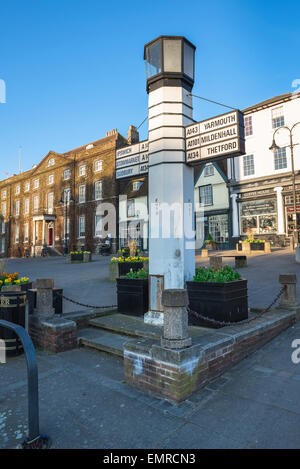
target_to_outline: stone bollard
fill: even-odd
[[[265,242],[264,245],[264,252],[267,253],[271,253],[271,243],[269,242]]]
[[[54,315],[55,311],[53,307],[53,297],[54,279],[37,279],[35,283],[35,287],[37,291],[36,296],[36,307],[34,312],[40,314]]]
[[[296,263],[300,263],[300,246],[297,246],[295,252],[295,259]]]
[[[209,257],[208,254],[208,249],[202,249],[201,252],[201,257],[205,257],[205,258]]]
[[[162,292],[162,304],[164,308],[164,325],[163,336],[161,339],[161,346],[166,348],[175,349],[182,349],[191,346],[193,340],[188,335],[188,317],[187,306],[189,302],[187,290],[182,289],[167,289]]]
[[[222,256],[210,256],[209,261],[210,267],[215,270],[223,269],[222,268]]]
[[[280,303],[279,307],[285,309],[293,309],[299,305],[297,300],[296,293],[296,274],[280,274],[279,277],[279,282],[283,288],[283,286],[285,286],[285,290],[282,295],[280,299]]]

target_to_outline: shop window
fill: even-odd
[[[277,217],[274,215],[264,215],[258,217],[259,219],[259,232],[263,234],[272,233],[273,233],[277,231]]]
[[[275,151],[274,152],[274,164],[275,170],[283,169],[287,168],[286,147],[282,147]]]
[[[251,155],[247,155],[243,156],[243,160],[244,176],[254,175],[255,171],[254,164],[254,156],[253,154]]]
[[[199,187],[199,202],[205,206],[209,205],[213,205],[213,200],[212,185],[207,185]]]
[[[131,199],[127,201],[127,216],[128,218],[136,216],[135,215],[135,200],[133,199]]]
[[[241,226],[241,232],[244,234],[249,234],[249,232],[256,234],[262,234],[273,233],[277,231],[277,222],[276,203],[275,199],[265,199],[251,200],[246,202],[242,202],[240,206]]]
[[[253,233],[257,233],[258,230],[256,229],[258,228],[257,223],[257,217],[243,217],[241,220],[241,224],[242,232],[243,234],[247,234],[250,230]]]

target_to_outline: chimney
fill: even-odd
[[[130,125],[128,130],[127,135],[128,144],[131,145],[139,142],[139,133],[136,127],[132,125]]]

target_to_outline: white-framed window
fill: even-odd
[[[86,174],[86,165],[81,165],[79,168],[79,176],[85,176]]]
[[[80,185],[79,188],[79,203],[84,203],[86,200],[86,186],[84,185]]]
[[[6,199],[7,195],[7,191],[5,190],[3,190],[2,193],[1,197],[4,201]]]
[[[100,181],[96,181],[94,185],[95,200],[101,200],[103,195],[103,184],[101,179]]]
[[[49,214],[53,213],[54,203],[54,196],[53,192],[49,192],[51,193],[48,193],[47,200],[47,204],[48,212]]]
[[[66,169],[65,171],[64,169],[63,178],[65,180],[71,179],[70,178],[71,173],[70,169]]]
[[[27,242],[28,242],[29,238],[29,225],[27,221],[24,225],[24,241]]]
[[[20,214],[20,202],[21,201],[17,200],[15,202],[15,216],[19,216]]]
[[[96,162],[95,160],[94,167],[94,171],[97,172],[102,171],[103,164],[102,160],[97,160]]]
[[[211,164],[207,164],[204,169],[204,177],[209,177],[214,175],[214,166]]]
[[[17,185],[15,188],[15,194],[18,195],[20,194],[20,185]]]
[[[85,216],[79,216],[79,237],[85,237]]]
[[[1,253],[4,253],[5,251],[5,238],[3,238],[5,237],[1,238],[0,243]]]
[[[6,202],[2,202],[1,205],[1,213],[4,218],[6,215]]]
[[[199,202],[205,206],[209,205],[213,205],[213,198],[212,185],[205,185],[199,187]]]
[[[274,169],[277,170],[288,168],[287,167],[286,149],[287,148],[283,147],[276,150],[274,152]]]
[[[38,189],[39,187],[39,179],[35,179],[33,182],[33,189]]]
[[[3,219],[1,222],[1,234],[5,234],[5,223]]]
[[[25,182],[24,188],[24,192],[28,192],[30,189],[30,182]]]
[[[252,117],[253,116],[245,116],[244,119],[244,126],[245,136],[248,136],[253,135]]]
[[[281,106],[274,109],[272,109],[272,126],[273,128],[277,128],[283,126],[285,123],[284,119],[283,106]]]
[[[35,212],[38,211],[39,207],[39,196],[34,196],[33,199],[33,209]]]
[[[254,156],[252,153],[251,155],[247,155],[243,156],[243,164],[244,176],[254,175],[255,171],[254,162]]]
[[[48,161],[48,165],[47,166],[49,167],[54,166],[55,162],[55,159],[54,158],[50,158]]]
[[[71,193],[71,189],[69,188],[65,188],[63,192],[64,192],[63,198],[64,204],[69,205],[70,203]]]
[[[292,205],[294,199],[292,195],[287,195],[289,196],[285,196],[285,204],[288,205]],[[299,204],[300,204],[300,194],[296,194],[296,203]]]
[[[127,216],[128,218],[133,217],[135,217],[135,199],[130,199],[128,200],[127,201]]]
[[[29,208],[30,202],[29,198],[26,198],[24,201],[24,214],[29,214]]]
[[[95,237],[101,237],[102,235],[102,216],[100,215],[95,215],[95,232],[94,230]]]
[[[19,243],[19,226],[17,223],[15,226],[15,243]]]
[[[69,238],[70,228],[70,219],[68,218],[66,219],[64,219],[64,225],[63,229],[64,233],[64,237],[66,240],[66,238],[68,239]]]
[[[50,185],[54,184],[54,175],[52,174],[50,175],[48,175],[48,185]]]

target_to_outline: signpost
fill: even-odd
[[[118,179],[136,176],[143,174],[148,173],[148,141],[144,141],[137,144],[132,145],[121,149],[116,152],[116,179]]]
[[[242,111],[236,110],[190,125],[185,128],[186,142],[186,164],[197,164],[214,160],[226,157],[238,156],[245,153],[244,126]]]

